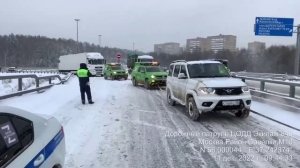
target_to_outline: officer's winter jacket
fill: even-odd
[[[80,86],[84,86],[89,85],[89,77],[93,76],[92,75],[88,69],[86,65],[87,64],[81,63],[80,65],[80,69],[77,70],[77,74],[79,81]]]

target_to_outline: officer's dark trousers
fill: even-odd
[[[92,101],[91,93],[90,86],[86,85],[82,86],[80,86],[81,98],[82,102],[85,102],[85,93],[87,96],[87,98],[89,102]]]

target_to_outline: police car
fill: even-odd
[[[133,70],[131,74],[132,78],[132,82],[133,86],[137,86],[140,83],[144,84],[144,86],[146,89],[150,89],[151,87],[158,86],[165,86],[166,84],[166,80],[168,73],[166,72],[160,67],[158,62],[136,62]]]
[[[23,167],[28,168],[42,167],[51,168],[58,168],[64,166],[65,154],[65,141],[63,129],[61,125],[58,120],[53,117],[34,114],[20,109],[4,106],[6,107],[0,107],[0,167],[19,168]]]
[[[124,78],[126,81],[128,77],[128,74],[125,69],[120,65],[122,64],[114,63],[110,63],[105,65],[104,74],[104,79],[108,79],[109,78],[113,80],[115,79],[119,79]]]

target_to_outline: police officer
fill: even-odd
[[[81,96],[82,104],[85,104],[85,93],[86,93],[89,105],[94,103],[92,100],[91,92],[90,88],[89,77],[92,76],[92,75],[88,69],[86,64],[85,63],[81,63],[80,65],[80,69],[77,70],[77,74],[79,81]]]

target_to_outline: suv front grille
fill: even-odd
[[[117,72],[117,74],[125,74],[125,72]]]
[[[239,95],[243,93],[242,89],[241,88],[241,87],[237,88],[216,88],[215,90],[215,94],[220,95]]]

